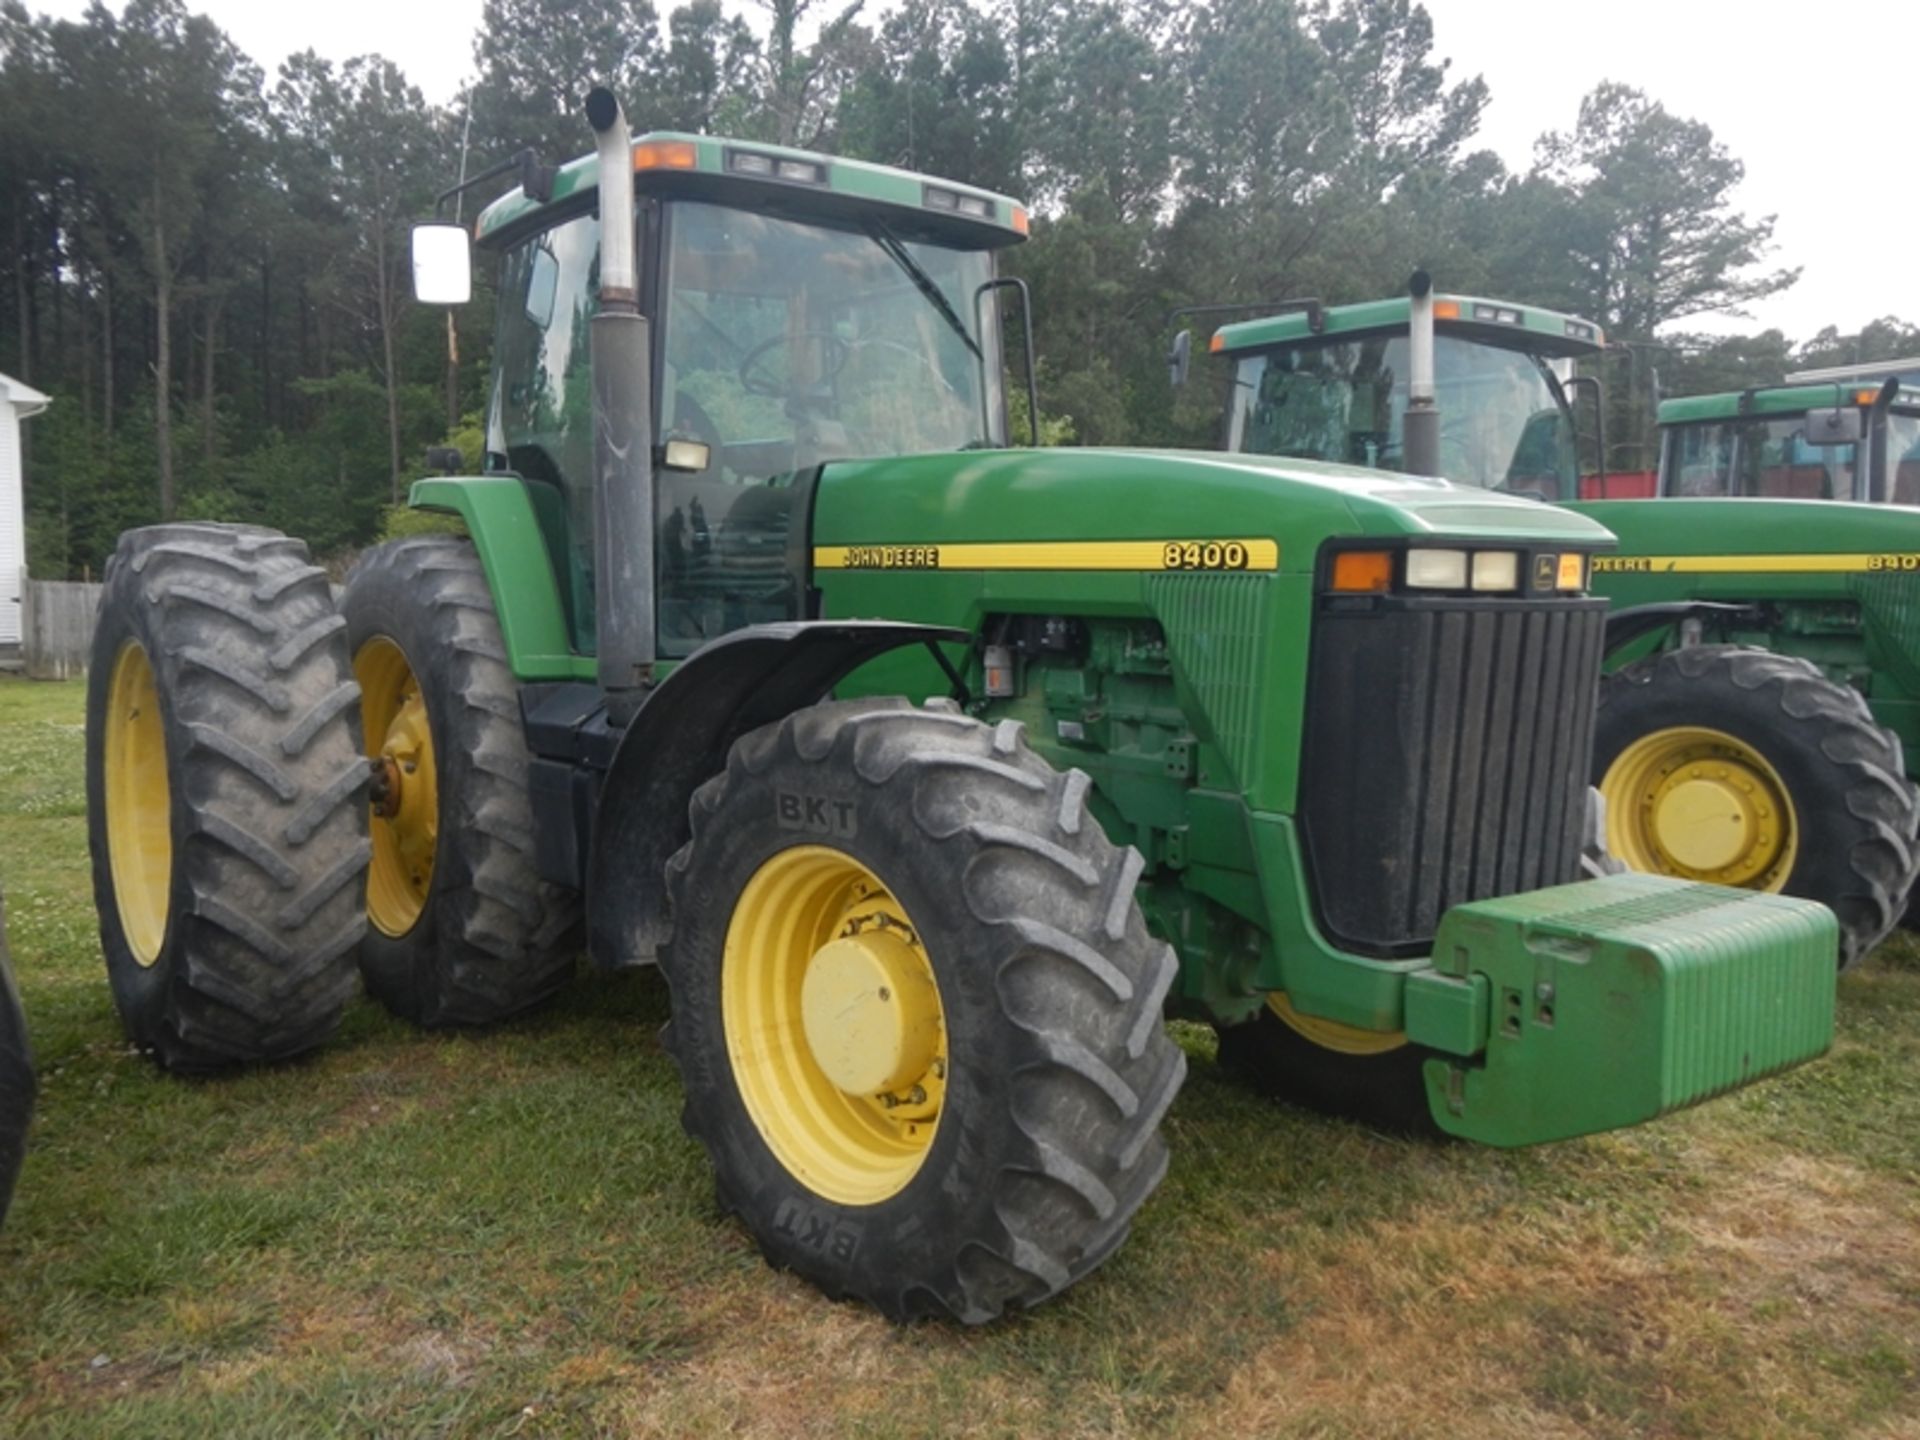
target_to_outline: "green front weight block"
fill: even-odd
[[[1815,903],[1642,874],[1620,875],[1455,907],[1442,919],[1430,969],[1410,975],[1405,1002],[1408,1039],[1450,1054],[1427,1062],[1423,1070],[1434,1118],[1450,1134],[1497,1146],[1521,1146],[1620,1128],[1696,1103],[1819,1055],[1831,1045],[1835,1009],[1837,924],[1831,912]]]

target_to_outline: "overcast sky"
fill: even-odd
[[[1907,263],[1920,222],[1909,143],[1914,67],[1920,52],[1920,6],[1858,5],[1837,14],[1760,0],[1613,0],[1605,6],[1502,0],[1424,0],[1434,20],[1438,53],[1454,58],[1454,76],[1484,75],[1493,95],[1477,144],[1495,149],[1512,168],[1525,168],[1539,133],[1573,126],[1580,97],[1604,78],[1639,86],[1678,114],[1706,122],[1748,169],[1736,203],[1750,214],[1776,214],[1774,265],[1803,266],[1800,283],[1754,308],[1752,319],[1710,318],[1689,327],[1733,333],[1773,325],[1802,340],[1830,322],[1850,331],[1883,314],[1920,322],[1920,296]],[[331,0],[308,6],[269,0],[188,0],[217,21],[270,75],[289,53],[310,47],[336,59],[377,49],[394,59],[431,100],[445,102],[469,73],[482,0]],[[87,0],[28,0],[30,8],[77,19]]]

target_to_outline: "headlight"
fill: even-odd
[[[1468,589],[1469,569],[1469,554],[1463,550],[1428,549],[1416,548],[1406,552],[1405,583],[1410,589]]]
[[[1481,551],[1474,554],[1472,563],[1471,588],[1479,592],[1510,592],[1518,589],[1520,571],[1518,551]]]

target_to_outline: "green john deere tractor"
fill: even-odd
[[[1235,453],[1347,460],[1555,502],[1601,522],[1619,538],[1618,551],[1595,558],[1593,588],[1611,601],[1593,759],[1611,853],[1637,870],[1804,896],[1829,905],[1841,921],[1840,964],[1860,958],[1901,919],[1919,855],[1920,805],[1905,775],[1920,772],[1920,513],[1847,501],[1896,499],[1920,430],[1910,391],[1823,388],[1666,402],[1660,484],[1580,472],[1574,391],[1573,360],[1599,352],[1604,337],[1593,322],[1507,301],[1434,294],[1421,275],[1407,297],[1334,307],[1303,300],[1295,310],[1220,327],[1211,344],[1230,361],[1223,447]],[[1734,505],[1670,496],[1744,496]]]
[[[938,179],[754,143],[656,133],[634,141],[611,95],[589,98],[600,154],[539,176],[481,214],[475,233],[502,265],[486,474],[419,481],[412,503],[461,518],[466,535],[403,539],[365,554],[336,604],[299,542],[245,527],[169,525],[124,536],[106,583],[90,698],[91,830],[104,946],[126,1026],[162,1063],[187,1070],[291,1054],[325,1039],[355,983],[424,1025],[473,1025],[516,1014],[564,983],[579,941],[601,966],[661,965],[690,1130],[712,1157],[720,1195],[774,1262],[889,1313],[982,1320],[1055,1294],[1113,1253],[1168,1163],[1160,1127],[1187,1065],[1161,1022],[1168,1011],[1220,1026],[1223,1045],[1333,1101],[1368,1099],[1451,1134],[1511,1146],[1620,1127],[1711,1096],[1821,1052],[1832,1032],[1834,922],[1818,905],[1643,875],[1575,883],[1588,830],[1586,764],[1604,606],[1585,592],[1601,526],[1530,502],[1365,471],[1204,454],[1006,449],[1002,317],[1021,292],[993,263],[1026,229],[1013,201]],[[466,295],[467,237],[431,226],[416,235],[416,290],[451,303]]]

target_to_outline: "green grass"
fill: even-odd
[[[765,1269],[748,1237],[716,1213],[703,1157],[678,1129],[678,1084],[656,1038],[666,999],[656,976],[583,974],[557,1006],[486,1036],[422,1036],[361,1002],[334,1043],[306,1062],[209,1081],[168,1079],[127,1049],[108,998],[90,903],[81,778],[81,688],[0,681],[0,885],[44,1088],[28,1162],[0,1251],[0,1436],[1177,1434],[1344,1437],[1633,1435],[1772,1436],[1920,1434],[1920,951],[1900,938],[1841,984],[1841,1039],[1832,1057],[1771,1083],[1633,1132],[1516,1154],[1398,1142],[1256,1099],[1220,1077],[1204,1034],[1183,1028],[1194,1072],[1168,1123],[1174,1169],[1116,1260],[1052,1306],[986,1330],[892,1326]]]

